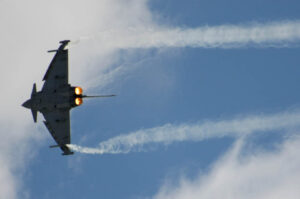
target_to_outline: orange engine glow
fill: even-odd
[[[77,97],[76,99],[75,97],[75,104],[78,106],[82,104],[83,102],[82,98]]]
[[[76,87],[75,90],[75,94],[77,95],[81,95],[83,91],[81,87]]]

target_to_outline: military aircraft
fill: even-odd
[[[56,52],[55,56],[54,56],[43,79],[44,83],[41,91],[37,92],[35,82],[31,94],[31,98],[24,102],[22,106],[31,110],[34,122],[37,122],[37,113],[38,111],[42,113],[45,119],[44,123],[57,144],[49,147],[51,148],[60,147],[63,152],[62,155],[70,155],[74,154],[67,145],[71,143],[70,126],[70,110],[75,107],[80,106],[83,102],[83,98],[104,97],[111,97],[116,95],[109,95],[91,96],[83,95],[83,91],[81,87],[74,87],[69,84],[68,79],[68,49],[65,48],[71,40],[60,41],[61,45],[57,50],[51,50],[47,52]]]

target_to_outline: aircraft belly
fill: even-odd
[[[45,96],[42,101],[41,105],[41,109],[49,111],[53,111],[57,109],[67,109],[71,108],[70,98],[69,96],[55,95],[51,95],[49,96]]]

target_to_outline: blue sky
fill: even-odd
[[[7,31],[3,33],[1,50],[4,60],[1,70],[3,77],[0,83],[11,86],[2,92],[8,97],[2,105],[1,123],[2,145],[0,179],[7,187],[0,198],[96,198],[123,199],[151,198],[155,199],[178,198],[219,198],[218,194],[232,198],[274,198],[273,193],[282,198],[297,198],[300,189],[290,185],[300,183],[294,176],[299,176],[300,159],[295,154],[299,147],[299,111],[300,91],[299,46],[300,36],[290,39],[274,39],[270,41],[232,42],[232,46],[203,47],[199,43],[190,45],[188,38],[181,38],[184,45],[180,47],[172,46],[172,37],[169,44],[160,41],[149,44],[152,36],[163,34],[165,30],[195,30],[202,27],[217,27],[225,25],[234,25],[240,27],[252,27],[257,25],[263,29],[271,23],[282,25],[291,23],[299,29],[300,3],[295,0],[282,1],[258,0],[243,2],[235,0],[221,1],[189,1],[154,0],[144,1],[132,0],[125,3],[121,1],[90,1],[84,2],[54,1],[50,3],[33,0],[20,4],[16,1],[0,1],[0,20]],[[70,83],[75,86],[82,86],[86,94],[118,94],[115,98],[85,101],[83,105],[71,111],[72,144],[99,149],[99,143],[122,136],[160,131],[163,135],[173,135],[184,125],[187,138],[174,141],[168,136],[162,142],[154,141],[131,147],[128,153],[95,155],[76,152],[74,156],[64,157],[58,149],[48,149],[54,142],[43,125],[41,115],[37,125],[33,124],[30,112],[18,106],[29,96],[34,81],[41,88],[41,80],[53,55],[47,55],[46,50],[56,48],[59,40],[68,39],[80,41],[70,48]],[[243,124],[250,133],[244,137],[242,127],[225,131],[213,129],[223,122]],[[249,127],[242,120],[256,117],[258,122]],[[199,138],[204,127],[207,128],[208,139]],[[264,127],[258,127],[274,116],[274,122]],[[151,29],[150,38],[144,28]],[[168,124],[173,128],[161,129]],[[142,42],[136,38],[141,35]],[[193,133],[198,136],[189,137]],[[265,186],[257,187],[261,183]]]

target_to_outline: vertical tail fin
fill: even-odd
[[[37,111],[32,109],[31,107],[31,110],[34,122],[36,123],[37,121]],[[34,95],[35,95],[37,91],[36,88],[36,82],[35,84],[34,82],[33,87],[31,95],[31,99],[33,96]]]
[[[35,93],[36,95],[37,90],[36,92],[36,83],[34,83],[33,86],[32,93],[31,94],[31,98]]]

